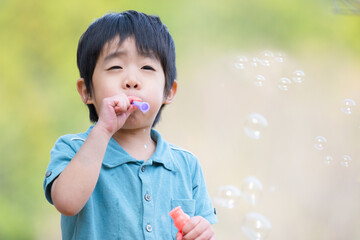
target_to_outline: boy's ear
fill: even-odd
[[[177,85],[178,85],[176,80],[175,79],[173,85],[168,94],[166,98],[165,99],[164,104],[169,104],[174,100],[177,90]]]
[[[82,101],[86,104],[93,104],[93,102],[91,96],[88,92],[83,78],[79,78],[77,81],[76,86],[77,84],[77,90],[79,94],[81,97]]]

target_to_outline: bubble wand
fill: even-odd
[[[150,109],[150,105],[146,102],[134,101],[133,100],[131,104],[137,107],[141,111],[144,113],[145,113]]]

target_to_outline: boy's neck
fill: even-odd
[[[152,128],[143,128],[139,129],[133,129],[131,130],[121,129],[112,136],[117,142],[127,153],[133,157],[138,160],[142,160],[147,161],[152,155],[155,151],[156,145],[156,141],[152,140],[150,132]]]

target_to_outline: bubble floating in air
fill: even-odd
[[[303,82],[305,77],[305,73],[301,70],[297,70],[295,71],[294,71],[292,79],[295,83],[301,83]]]
[[[326,165],[330,165],[333,164],[334,160],[332,156],[331,155],[327,155],[325,158],[324,162]]]
[[[254,80],[254,82],[253,82],[255,86],[261,87],[263,86],[266,79],[265,78],[263,75],[257,75]]]
[[[266,239],[270,232],[272,227],[270,221],[262,215],[258,213],[254,212],[253,212],[246,214],[246,215],[243,221],[241,228],[244,234],[251,240],[262,240]]]
[[[261,196],[263,190],[263,186],[260,180],[253,176],[248,176],[243,182],[241,186],[241,193],[242,197],[245,201],[254,205],[255,205],[258,203]]]
[[[349,167],[350,164],[352,160],[351,156],[347,155],[343,155],[341,161],[340,160],[340,165],[344,167]]]
[[[260,63],[260,59],[256,57],[253,57],[250,63],[252,67],[256,67],[254,68],[258,67]]]
[[[227,185],[218,188],[216,195],[214,198],[214,202],[218,205],[222,207],[228,208],[230,209],[235,207],[236,203],[239,199],[241,194],[239,189],[236,187],[231,185]]]
[[[282,52],[278,52],[276,55],[274,60],[277,62],[281,63],[285,62],[286,54]]]
[[[264,66],[269,67],[273,61],[274,59],[274,55],[271,51],[267,50],[263,51],[260,55],[261,59],[258,61]]]
[[[241,70],[245,69],[245,66],[248,61],[247,57],[245,56],[239,56],[238,55],[237,60],[234,64],[234,67],[237,69]]]
[[[282,79],[281,77],[278,83],[278,88],[283,91],[288,91],[291,84],[291,80],[290,79],[286,77],[282,77]]]
[[[355,109],[356,104],[354,100],[350,99],[344,99],[342,102],[341,112],[342,111],[344,113],[348,115],[352,114],[354,107]]]
[[[287,68],[289,64],[283,64],[286,60],[286,54],[282,52],[277,52],[268,50],[264,50],[259,53],[255,55],[251,56],[237,56],[234,65],[236,69],[240,69],[243,73],[247,73],[251,74],[250,78],[255,86],[262,87],[265,83],[270,86],[270,85],[275,84],[275,88],[276,87],[282,91],[289,91],[293,84],[297,84],[304,83],[306,75],[304,71],[299,69],[292,70],[292,75],[283,75],[283,72],[289,72],[282,69],[283,68]],[[246,74],[244,77],[245,78],[249,77]]]
[[[327,139],[325,137],[321,136],[317,136],[315,139],[315,141],[314,145],[315,149],[319,150],[323,150],[326,143],[327,143]]]
[[[251,138],[254,139],[260,139],[263,135],[264,130],[265,130],[268,125],[266,118],[264,117],[260,114],[256,113],[251,113],[247,118],[244,129],[246,135]]]

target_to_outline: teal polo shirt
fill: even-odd
[[[168,213],[175,207],[180,206],[190,217],[200,215],[206,219],[212,224],[218,221],[210,198],[208,194],[203,174],[198,159],[191,153],[166,142],[157,131],[151,129],[151,137],[157,143],[155,152],[148,161],[137,160],[130,156],[112,137],[109,141],[102,165],[97,185],[85,206],[77,215],[69,217],[62,215],[61,222],[62,240],[105,240],[109,239],[126,240],[150,239],[154,240],[165,239],[163,240],[175,239],[177,231],[171,218]],[[52,204],[51,193],[51,187],[54,180],[64,169],[80,148],[93,127],[92,125],[85,133],[66,135],[59,138],[51,151],[51,159],[47,169],[43,185],[47,200]]]

